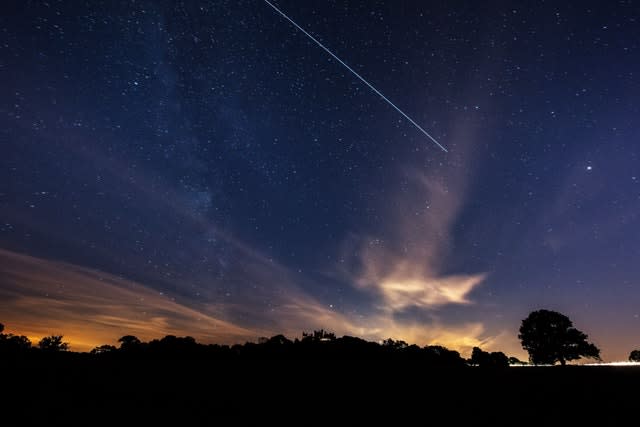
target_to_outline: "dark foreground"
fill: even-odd
[[[4,413],[19,414],[17,422],[1,422],[4,426],[38,423],[42,425],[79,424],[148,425],[155,421],[175,421],[180,425],[194,425],[201,421],[227,420],[224,425],[256,419],[304,425],[321,421],[337,423],[345,417],[372,420],[391,417],[396,421],[410,420],[422,426],[443,419],[457,426],[461,422],[476,422],[480,425],[502,424],[519,425],[577,425],[580,418],[606,425],[627,425],[626,419],[636,417],[640,369],[635,367],[523,367],[492,370],[478,368],[426,369],[418,364],[395,365],[377,362],[313,362],[243,361],[225,362],[187,361],[100,360],[76,358],[55,360],[2,360],[1,404]]]

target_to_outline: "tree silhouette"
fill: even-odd
[[[408,343],[402,340],[394,340],[390,338],[382,341],[382,346],[385,347],[395,350],[399,350],[407,348],[409,346]]]
[[[629,356],[629,361],[636,362],[640,362],[640,350],[632,350]]]
[[[8,334],[4,334],[4,325],[0,323],[0,354],[18,354],[28,350],[31,348],[31,342],[26,336],[14,335],[10,333]]]
[[[51,335],[53,336],[44,337],[39,341],[38,346],[41,350],[51,352],[55,352],[68,351],[69,347],[68,343],[62,342],[63,335]]]
[[[4,336],[4,344],[12,351],[16,352],[25,351],[30,349],[32,345],[31,341],[25,336],[19,335],[8,334]]]
[[[483,366],[481,365],[485,364],[489,354],[478,347],[473,347],[471,357],[469,361],[472,365]]]
[[[268,339],[264,342],[265,345],[272,346],[276,346],[291,345],[293,341],[291,341],[281,334],[272,337]]]
[[[120,349],[123,351],[134,351],[138,350],[141,346],[141,340],[136,337],[132,335],[126,335],[117,340],[120,344]]]
[[[509,360],[507,356],[502,352],[491,352],[491,353],[484,351],[478,347],[474,347],[472,351],[470,362],[473,365],[481,367],[498,368],[504,368],[509,366]]]
[[[321,341],[325,342],[326,341],[332,341],[336,339],[336,337],[334,333],[321,329],[319,330],[314,330],[313,333],[302,333],[303,337],[302,341],[311,341],[316,342]]]
[[[600,350],[593,344],[587,341],[587,335],[573,327],[572,321],[566,316],[557,312],[543,309],[531,312],[527,318],[522,321],[518,337],[521,341],[523,347],[529,354],[530,361],[535,364],[554,364],[558,362],[564,366],[567,361],[576,360],[582,357],[594,358],[600,360]]]

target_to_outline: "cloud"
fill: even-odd
[[[169,334],[193,336],[198,339],[209,342],[231,343],[254,338],[263,334],[262,330],[244,328],[215,315],[187,306],[138,283],[95,270],[71,264],[46,260],[0,249],[0,318],[8,329],[28,336],[34,341],[48,334],[63,334],[75,350],[87,350],[99,344],[112,343],[123,334],[132,334],[146,340]]]
[[[395,321],[387,317],[380,317],[378,330],[363,331],[363,336],[376,337],[386,336],[404,340],[409,343],[417,343],[421,345],[440,345],[457,350],[465,354],[469,354],[472,348],[476,346],[485,348],[494,346],[495,341],[495,337],[487,336],[484,326],[479,322],[471,322],[460,325],[447,325],[437,321],[429,323],[419,322],[404,323]]]
[[[442,267],[450,253],[451,242],[450,230],[462,205],[464,187],[459,179],[451,177],[446,186],[441,178],[435,178],[414,171],[408,173],[405,189],[398,198],[390,204],[396,208],[390,213],[390,230],[384,231],[385,237],[369,236],[357,243],[357,249],[351,251],[359,257],[350,264],[359,267],[349,273],[359,288],[375,293],[380,299],[380,309],[392,313],[414,307],[428,309],[450,304],[471,304],[469,295],[486,277],[485,273],[467,274],[441,274]]]
[[[35,338],[54,333],[63,333],[76,350],[85,350],[99,344],[111,343],[121,335],[132,333],[146,340],[167,334],[190,335],[203,342],[234,343],[278,333],[295,336],[306,330],[321,328],[375,340],[391,337],[422,345],[441,344],[464,351],[470,346],[491,343],[484,324],[474,321],[453,325],[436,317],[433,310],[449,305],[469,305],[473,303],[472,293],[486,277],[483,273],[448,273],[445,262],[453,254],[451,230],[464,203],[469,172],[464,159],[457,159],[453,149],[448,162],[428,174],[416,169],[403,169],[396,181],[402,183],[393,196],[384,201],[387,227],[359,234],[349,241],[350,267],[340,278],[368,296],[357,310],[330,307],[307,290],[320,288],[317,278],[308,277],[277,262],[203,215],[211,204],[211,196],[195,188],[185,191],[153,182],[151,174],[129,170],[126,165],[104,154],[80,152],[87,164],[94,165],[118,183],[134,189],[141,206],[174,213],[178,226],[188,228],[184,234],[201,238],[187,239],[181,248],[184,264],[204,258],[224,261],[224,266],[207,275],[206,268],[194,264],[193,273],[160,277],[151,270],[137,272],[138,282],[78,265],[42,259],[0,250],[0,319],[9,329]],[[43,220],[28,227],[41,229],[43,234],[63,242],[72,239],[73,234],[59,227],[53,229]],[[396,315],[415,308],[430,313],[419,321]],[[163,289],[189,290],[189,297],[160,293],[156,288],[160,283]],[[129,253],[126,265],[140,265],[141,258]],[[217,243],[210,249],[203,248],[202,236]],[[95,255],[110,260],[115,255],[106,249]],[[224,247],[224,257],[218,254],[220,247]],[[149,245],[164,243],[151,241]]]
[[[283,333],[289,336],[299,336],[302,331],[323,328],[333,330],[340,334],[352,334],[357,329],[347,317],[320,303],[292,283],[295,279],[287,269],[253,251],[243,253],[243,274],[236,273],[233,279],[244,284],[237,287],[238,292],[222,299],[208,298],[203,301],[179,299],[140,283],[97,270],[68,263],[44,259],[0,249],[0,321],[12,332],[26,335],[35,343],[43,336],[62,333],[75,351],[86,351],[100,344],[113,343],[122,335],[133,334],[146,341],[169,334],[194,336],[199,342],[229,344],[255,340],[259,337]],[[257,284],[248,289],[245,282]]]
[[[181,302],[139,283],[99,271],[67,263],[43,259],[0,249],[0,321],[12,332],[26,335],[35,343],[43,336],[62,333],[75,351],[86,351],[98,345],[115,342],[117,338],[125,334],[133,334],[146,341],[169,334],[194,336],[200,342],[229,344],[254,340],[259,337],[282,333],[288,336],[299,336],[302,331],[323,328],[334,331],[339,335],[354,335],[375,341],[390,337],[421,345],[438,344],[464,351],[489,341],[481,338],[484,332],[481,324],[465,324],[453,327],[441,324],[437,321],[407,323],[398,321],[383,313],[361,316],[345,314],[327,306],[297,288],[284,276],[288,272],[282,267],[253,266],[255,275],[264,275],[260,268],[271,268],[271,278],[280,275],[282,285],[267,307],[260,307],[258,301],[253,299],[230,303],[185,301]]]
[[[408,276],[401,274],[383,278],[378,284],[378,288],[383,296],[388,310],[399,311],[411,306],[426,307],[433,307],[448,304],[466,304],[470,302],[466,295],[484,279],[484,275],[457,275],[442,277]]]
[[[491,346],[493,342],[482,323],[473,320],[452,325],[437,317],[433,310],[443,306],[473,304],[471,294],[485,278],[485,273],[448,273],[443,270],[452,250],[451,229],[463,204],[466,173],[461,165],[454,174],[430,176],[415,170],[403,170],[405,186],[388,203],[388,228],[354,237],[349,243],[350,268],[341,275],[342,279],[373,298],[357,310],[328,306],[306,290],[318,288],[317,278],[311,278],[288,268],[200,216],[179,208],[182,204],[170,197],[169,204],[199,230],[224,242],[233,255],[226,260],[223,276],[214,275],[190,284],[187,277],[181,287],[192,286],[200,293],[198,298],[162,294],[151,286],[77,265],[27,256],[0,249],[0,320],[10,329],[34,338],[62,332],[76,350],[85,350],[99,344],[112,343],[121,335],[132,334],[146,340],[169,334],[194,336],[200,342],[235,343],[279,333],[298,337],[302,331],[323,328],[336,332],[376,340],[392,337],[421,345],[440,344],[465,352],[475,345]],[[416,308],[429,314],[418,320],[397,315]]]
[[[439,344],[467,353],[475,346],[493,348],[503,337],[500,332],[489,334],[485,323],[474,317],[478,310],[464,312],[453,322],[439,315],[441,309],[450,305],[469,306],[474,305],[473,292],[487,279],[487,272],[452,271],[450,261],[456,257],[453,232],[461,213],[465,206],[467,189],[473,177],[473,151],[470,145],[473,140],[473,126],[458,126],[451,140],[465,142],[455,144],[446,164],[436,164],[426,172],[422,169],[405,166],[395,172],[400,175],[393,180],[401,184],[384,200],[379,210],[384,219],[377,229],[365,228],[363,232],[355,233],[345,242],[342,254],[341,274],[359,290],[371,296],[375,306],[369,313],[354,321],[354,328],[364,325],[359,331],[362,336],[373,338],[393,337],[422,345]]]

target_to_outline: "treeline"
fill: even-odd
[[[178,337],[170,335],[146,343],[131,334],[118,339],[119,346],[105,345],[94,348],[88,355],[97,358],[214,358],[231,360],[254,359],[334,359],[416,361],[430,365],[458,367],[470,365],[474,366],[500,368],[516,364],[526,364],[513,357],[507,357],[503,352],[487,352],[475,346],[469,359],[462,358],[459,353],[441,346],[430,345],[422,347],[399,340],[387,339],[380,343],[367,341],[357,337],[345,336],[338,338],[332,333],[319,329],[311,333],[303,333],[302,339],[290,340],[281,334],[268,338],[262,338],[256,343],[249,342],[231,346],[211,344],[207,345],[198,343],[191,337]],[[536,365],[564,364],[584,358],[600,360],[600,349],[588,339],[588,335],[574,327],[573,322],[565,315],[551,310],[541,309],[532,312],[522,321],[518,336],[524,349],[528,352],[530,362]],[[61,335],[46,336],[34,347],[26,336],[3,334],[4,327],[0,323],[0,357],[7,356],[32,354],[47,355],[68,353],[69,348]],[[640,350],[633,350],[629,356],[629,361],[640,362]]]
[[[476,366],[498,368],[521,362],[515,358],[509,358],[501,352],[488,353],[478,348],[474,348],[470,359],[464,359],[458,352],[442,346],[432,345],[422,347],[399,340],[388,339],[378,343],[351,336],[336,337],[333,333],[323,330],[319,330],[303,334],[302,338],[291,340],[282,335],[277,335],[270,338],[262,338],[256,343],[249,342],[235,345],[201,344],[192,337],[179,337],[171,335],[145,342],[132,335],[125,335],[118,340],[118,346],[102,345],[95,348],[88,353],[75,353],[70,351],[68,343],[64,342],[62,335],[55,335],[43,338],[34,346],[26,336],[1,333],[4,327],[0,323],[0,356],[9,357],[21,357],[30,356],[36,358],[67,357],[73,355],[102,360],[135,359],[143,360],[164,359],[263,360],[385,360],[397,362],[418,362],[427,366],[461,368],[471,365]]]

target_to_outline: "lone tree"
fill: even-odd
[[[535,364],[554,364],[558,362],[564,366],[567,361],[575,360],[585,357],[600,360],[600,350],[593,344],[587,341],[587,335],[573,327],[572,321],[566,316],[557,312],[543,309],[531,312],[527,318],[522,321],[518,337],[521,341],[523,347],[529,354],[530,361]]]
[[[637,349],[632,351],[631,352],[629,356],[629,361],[634,362],[640,362],[640,350]]]

